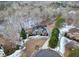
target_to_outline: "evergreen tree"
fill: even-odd
[[[22,37],[22,39],[26,39],[27,38],[26,33],[23,27],[20,34],[20,37]]]
[[[57,46],[58,42],[59,38],[58,40],[59,33],[59,29],[58,28],[54,28],[52,31],[51,36],[49,42],[49,47],[54,48]]]

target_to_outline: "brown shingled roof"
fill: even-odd
[[[69,30],[69,34],[70,33],[78,32],[79,34],[79,29],[75,28],[73,28]]]

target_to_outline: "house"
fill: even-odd
[[[79,47],[78,42],[76,44],[75,41],[71,41],[69,42],[65,45],[65,47],[64,56],[67,57],[75,57],[79,56],[79,52],[77,51],[79,51]]]
[[[68,36],[74,40],[79,41],[79,29],[75,28],[72,28],[72,30],[71,28],[67,34]]]
[[[32,28],[27,29],[27,34],[28,32],[29,36],[34,36],[39,35],[44,36],[48,36],[48,35],[47,31],[45,27],[41,25],[36,25],[38,26],[35,26]]]

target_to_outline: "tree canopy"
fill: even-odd
[[[20,37],[22,37],[22,39],[26,39],[27,37],[26,38],[26,33],[23,27],[20,34]]]
[[[54,28],[52,31],[51,36],[49,42],[49,47],[54,48],[57,46],[58,42],[59,38],[58,40],[59,33],[59,29],[58,28]]]

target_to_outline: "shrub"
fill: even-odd
[[[27,37],[26,38],[26,33],[23,27],[20,34],[20,37],[22,37],[22,39],[26,39]]]
[[[68,33],[65,33],[64,36],[68,38],[70,37],[66,34]]]
[[[52,31],[51,36],[49,42],[49,47],[54,48],[57,46],[58,42],[59,30],[58,28],[54,28]]]
[[[10,49],[6,48],[8,49],[4,49],[4,52],[6,56],[8,56],[15,52],[15,49],[14,48]]]
[[[67,33],[64,34],[65,37],[70,39],[76,40],[73,36],[71,39],[70,35],[69,37]]]
[[[9,46],[5,45],[4,47],[3,45],[4,51],[4,52],[6,55],[6,56],[10,55],[15,52],[15,51],[19,49],[19,45],[15,45],[17,46],[12,48],[12,46]]]
[[[16,45],[15,51],[16,50],[18,50],[20,46],[21,45]]]
[[[10,55],[16,51],[15,48],[15,44],[9,43],[10,44],[6,43],[8,44],[3,45],[5,55],[7,56]]]

